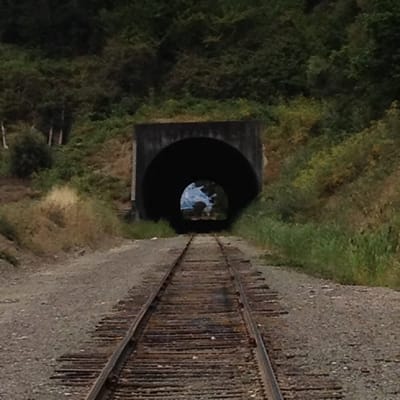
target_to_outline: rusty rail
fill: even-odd
[[[189,240],[184,250],[165,274],[140,311],[113,353],[109,357],[86,395],[85,400],[123,399],[148,400],[221,399],[283,400],[270,360],[257,324],[253,318],[250,304],[246,295],[246,289],[241,279],[241,274],[224,249],[222,242],[217,238],[198,236],[195,240],[198,246],[192,245],[193,237]],[[76,384],[82,386],[86,379],[85,366],[63,370],[67,375],[65,379],[75,379]],[[85,358],[84,363],[93,369],[92,363]]]
[[[166,272],[159,284],[152,293],[129,328],[125,336],[109,359],[91,388],[85,399],[86,400],[96,400],[101,399],[107,389],[107,385],[115,379],[116,370],[120,368],[126,355],[132,348],[135,345],[134,340],[143,325],[148,318],[155,303],[159,299],[172,277],[174,271],[184,256],[192,241],[193,235],[189,240],[179,257],[175,261]]]
[[[270,400],[285,400],[281,392],[268,352],[257,324],[252,316],[251,310],[244,287],[241,281],[240,276],[236,268],[230,261],[220,240],[216,239],[218,244],[224,257],[236,286],[238,292],[240,304],[242,308],[243,317],[250,335],[254,341],[256,348],[257,358],[263,381],[265,388]]]

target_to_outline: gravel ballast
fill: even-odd
[[[60,387],[49,379],[57,365],[56,359],[67,352],[79,352],[97,323],[134,287],[147,287],[149,281],[160,278],[168,266],[187,242],[186,237],[128,242],[113,249],[80,256],[72,260],[36,268],[28,268],[0,270],[0,400],[53,400],[67,397]],[[266,266],[260,257],[261,252],[242,240],[235,238],[224,238],[226,242],[239,247],[253,262],[262,273],[271,289],[279,293],[281,306],[289,313],[280,317],[284,321],[278,333],[292,350],[300,343],[305,356],[301,360],[310,368],[323,371],[341,383],[346,400],[400,400],[400,292],[388,289],[346,286],[311,277],[289,268]]]
[[[52,400],[66,398],[59,385],[49,379],[57,366],[56,359],[66,352],[77,352],[82,344],[91,337],[89,333],[96,324],[118,301],[126,296],[129,289],[140,286],[146,278],[151,279],[162,275],[170,263],[176,259],[176,249],[183,249],[187,241],[185,237],[130,242],[111,250],[85,255],[73,260],[54,265],[42,266],[35,270],[29,269],[25,271],[3,271],[0,289],[0,400]]]
[[[285,321],[284,327],[278,334],[283,335],[289,349],[301,343],[302,351],[306,350],[303,362],[310,368],[324,371],[341,384],[343,388],[344,398],[348,400],[400,400],[400,292],[386,288],[354,286],[347,286],[312,277],[289,268],[268,266],[259,256],[263,253],[244,241],[234,238],[228,238],[231,244],[239,247],[252,261],[263,274],[268,285],[279,293],[281,306],[289,313],[282,317]]]

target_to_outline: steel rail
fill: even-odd
[[[215,236],[215,238],[222,252],[224,258],[228,266],[232,279],[235,283],[239,299],[239,303],[241,307],[241,311],[246,324],[247,329],[256,347],[256,354],[264,387],[267,393],[269,400],[284,400],[283,394],[282,394],[267,350],[260,331],[257,324],[252,316],[251,309],[240,275],[236,268],[231,263],[222,243],[219,238]]]
[[[151,294],[146,302],[142,307],[139,313],[129,328],[126,334],[103,368],[96,380],[91,387],[84,400],[99,400],[103,398],[106,393],[108,384],[112,383],[115,379],[115,371],[119,369],[124,359],[125,354],[135,345],[135,337],[139,331],[147,321],[153,309],[153,305],[157,302],[164,291],[168,283],[171,279],[175,270],[180,263],[191,243],[194,236],[191,236],[183,250],[179,256],[169,268],[158,285]]]

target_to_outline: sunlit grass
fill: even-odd
[[[61,251],[68,251],[76,247],[87,246],[94,247],[106,237],[116,235],[121,232],[121,223],[114,212],[103,203],[92,199],[80,196],[75,190],[68,187],[62,187],[51,190],[43,199],[35,201],[29,200],[11,204],[1,207],[0,213],[7,222],[8,227],[12,227],[12,232],[22,246],[27,248],[38,254],[52,254]]]
[[[268,249],[278,256],[279,264],[293,265],[306,272],[347,284],[376,285],[395,287],[400,287],[400,265],[397,256],[399,241],[399,232],[394,230],[392,226],[382,226],[374,232],[367,232],[351,233],[340,227],[332,225],[318,225],[314,223],[286,223],[269,217],[247,214],[238,221],[234,228],[235,233],[245,237]]]

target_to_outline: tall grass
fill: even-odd
[[[2,235],[9,240],[13,241],[17,243],[18,243],[19,239],[17,232],[13,224],[9,221],[5,215],[0,214],[0,234]]]
[[[138,221],[124,225],[124,231],[125,235],[129,238],[138,239],[147,239],[155,237],[159,238],[166,237],[170,237],[175,235],[175,231],[173,229],[167,221],[162,220],[157,222],[149,221]]]
[[[7,218],[8,224],[12,226],[12,230],[18,239],[21,245],[39,254],[51,254],[61,251],[67,251],[77,246],[95,246],[107,236],[121,234],[121,224],[114,212],[105,204],[95,200],[81,196],[74,190],[68,187],[55,188],[39,201],[26,201],[4,206],[0,211]]]
[[[289,223],[280,221],[271,217],[248,213],[240,218],[234,227],[234,231],[264,247],[268,248],[285,264],[298,266],[302,270],[324,277],[333,279],[345,284],[378,285],[396,287],[400,287],[400,263],[397,257],[399,248],[399,231],[396,227],[385,225],[373,232],[364,232],[352,233],[341,227],[333,225],[324,225],[313,223]]]

